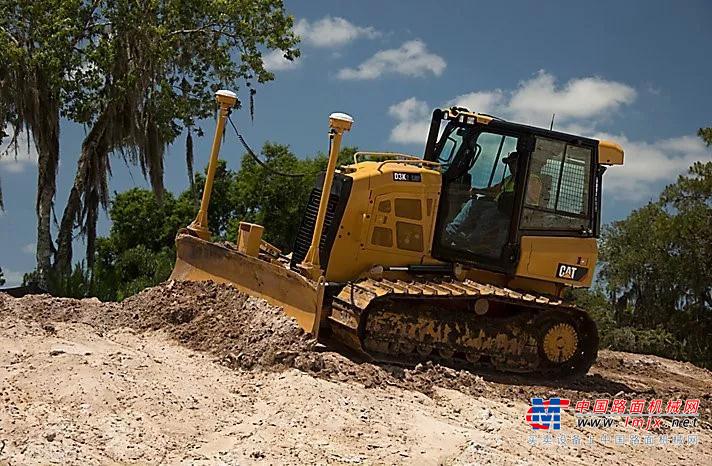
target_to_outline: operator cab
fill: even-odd
[[[433,244],[433,256],[438,259],[466,264],[498,272],[513,273],[519,260],[519,244],[522,236],[558,236],[584,238],[597,237],[599,225],[601,170],[598,163],[598,141],[591,139],[513,123],[457,108],[434,111],[424,159],[440,162],[442,170],[442,188]]]

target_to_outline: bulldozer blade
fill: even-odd
[[[276,306],[282,307],[285,313],[294,318],[303,329],[316,337],[318,333],[324,290],[323,279],[316,282],[309,280],[301,275],[279,264],[246,255],[230,248],[180,232],[176,238],[177,259],[170,278],[175,280],[196,281],[210,280],[217,282],[233,284],[241,291],[250,295],[262,298]]]

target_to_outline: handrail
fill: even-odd
[[[376,170],[381,171],[381,169],[385,164],[394,163],[414,164],[425,165],[429,165],[436,168],[442,165],[438,162],[422,160],[422,159],[398,159],[394,160],[389,160],[381,162]]]
[[[381,152],[363,151],[359,151],[354,154],[354,163],[357,164],[358,162],[358,157],[363,155],[378,156],[387,156],[400,157],[410,159],[415,159],[419,160],[419,157],[413,155],[395,152]]]

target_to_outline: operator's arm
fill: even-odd
[[[501,182],[491,186],[487,188],[482,188],[480,189],[472,187],[470,191],[482,194],[487,197],[494,197],[501,192],[505,184],[510,177],[505,177]]]

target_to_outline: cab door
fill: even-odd
[[[516,187],[523,182],[523,176],[517,174],[520,165],[525,166],[527,136],[517,133],[477,127],[456,127],[445,135],[440,147],[440,160],[445,167],[440,205],[433,247],[434,258],[454,262],[467,263],[500,271],[513,270],[514,265],[510,244],[516,237],[515,207],[518,200]],[[503,160],[516,152],[517,166],[511,169]]]

